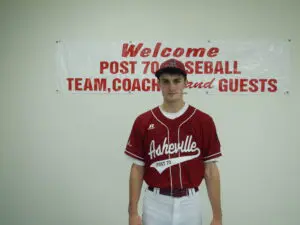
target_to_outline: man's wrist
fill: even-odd
[[[219,209],[218,212],[213,212],[213,219],[221,221],[222,219],[222,214],[223,213],[219,212]]]
[[[213,215],[213,220],[218,221],[222,221],[222,216],[220,215]]]
[[[133,211],[128,210],[130,211],[128,212],[130,216],[133,216],[138,215],[138,211],[136,210],[131,210]]]
[[[130,216],[133,215],[138,215],[137,205],[135,204],[129,204],[128,211],[128,212]]]

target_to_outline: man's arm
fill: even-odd
[[[207,162],[209,163],[205,163],[205,180],[209,199],[211,204],[213,215],[213,220],[221,223],[222,219],[221,201],[220,196],[220,177],[219,170],[215,162]]]
[[[132,220],[136,221],[137,220],[139,216],[138,211],[138,204],[140,196],[142,184],[143,184],[144,168],[144,166],[140,166],[135,164],[132,164],[131,171],[130,170],[129,189],[129,204],[128,209],[129,215],[131,222]],[[134,224],[136,223],[131,223],[130,221],[130,224]]]

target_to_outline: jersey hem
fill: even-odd
[[[126,149],[124,153],[129,156],[140,161],[144,162],[144,159],[143,158],[139,156],[134,154],[134,153],[131,152]]]

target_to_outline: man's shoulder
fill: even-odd
[[[194,115],[197,120],[202,122],[210,120],[213,120],[212,115],[211,115],[208,113],[192,105],[189,106],[195,111]]]

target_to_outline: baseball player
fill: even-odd
[[[155,75],[158,79],[163,98],[163,104],[139,115],[135,120],[132,127],[126,147],[125,153],[133,162],[131,167],[129,183],[129,225],[202,225],[202,218],[201,201],[199,191],[200,184],[205,180],[213,214],[211,225],[222,225],[222,218],[220,196],[220,181],[219,170],[216,164],[217,159],[221,156],[220,144],[214,122],[211,116],[188,104],[183,100],[184,89],[187,83],[187,73],[183,63],[175,59],[170,59],[162,63]],[[143,180],[147,185],[143,201],[142,216],[138,212],[138,206]]]

